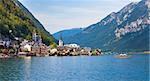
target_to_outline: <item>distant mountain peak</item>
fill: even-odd
[[[149,48],[148,43],[149,45],[149,38],[150,16],[150,10],[149,8],[150,0],[143,0],[138,3],[131,3],[124,7],[119,11],[117,12],[113,12],[107,16],[99,22],[91,25],[89,26],[79,33],[68,38],[70,39],[64,42],[69,43],[71,42],[79,44],[81,46],[83,46],[95,48],[108,49],[115,51],[139,51],[148,50]]]
[[[111,18],[115,19],[117,15],[115,14],[117,13],[113,12],[110,14]]]
[[[129,4],[123,8],[119,11],[120,13],[124,13],[134,8],[137,4],[137,2],[133,2]]]
[[[145,3],[148,7],[150,10],[150,0],[147,0]]]
[[[84,28],[71,28],[73,29],[68,29],[59,31],[53,34],[54,38],[55,37],[58,41],[60,37],[60,33],[62,33],[63,40],[65,40],[66,37],[69,37],[78,33],[84,30],[82,29]]]

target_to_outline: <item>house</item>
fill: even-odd
[[[33,44],[31,49],[32,53],[36,54],[40,54],[40,48],[38,44],[36,43],[34,44]]]
[[[44,44],[42,43],[40,44],[36,43],[32,45],[34,46],[31,47],[31,52],[34,54],[36,54],[36,56],[43,56],[48,55],[49,48]]]
[[[33,47],[29,44],[27,44],[23,46],[23,49],[25,49],[30,52],[31,51],[31,47]]]
[[[40,54],[43,55],[47,55],[48,53],[48,48],[45,44],[41,44],[40,49]]]
[[[23,52],[27,51],[25,52],[30,52],[32,47],[32,42],[27,41],[29,40],[25,40],[21,42],[20,45],[21,51]]]

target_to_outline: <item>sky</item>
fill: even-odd
[[[61,30],[67,29],[78,28],[84,28],[90,25],[98,22],[112,12],[116,12],[123,8],[126,5],[132,2],[138,2],[141,0],[18,0],[38,19],[41,23],[42,23],[46,30],[53,34],[53,33],[57,32]]]

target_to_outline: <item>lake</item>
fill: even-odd
[[[18,58],[4,59],[0,59],[0,81],[149,81],[149,59],[150,55],[142,54],[135,54],[130,58],[124,59],[114,58],[114,55],[93,56],[75,56],[69,57],[71,56],[61,57],[41,57],[23,58]]]

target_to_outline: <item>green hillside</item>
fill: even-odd
[[[12,39],[15,37],[17,37],[30,40],[32,39],[32,34],[33,30],[37,30],[36,31],[40,36],[41,34],[42,40],[43,38],[43,43],[47,44],[48,46],[51,42],[51,44],[57,41],[52,37],[52,35],[47,32],[39,21],[24,7],[19,1],[15,0],[0,0],[0,14],[1,12],[0,17],[0,33],[2,36],[2,38],[8,37]],[[12,32],[11,33],[8,31],[12,30]]]

